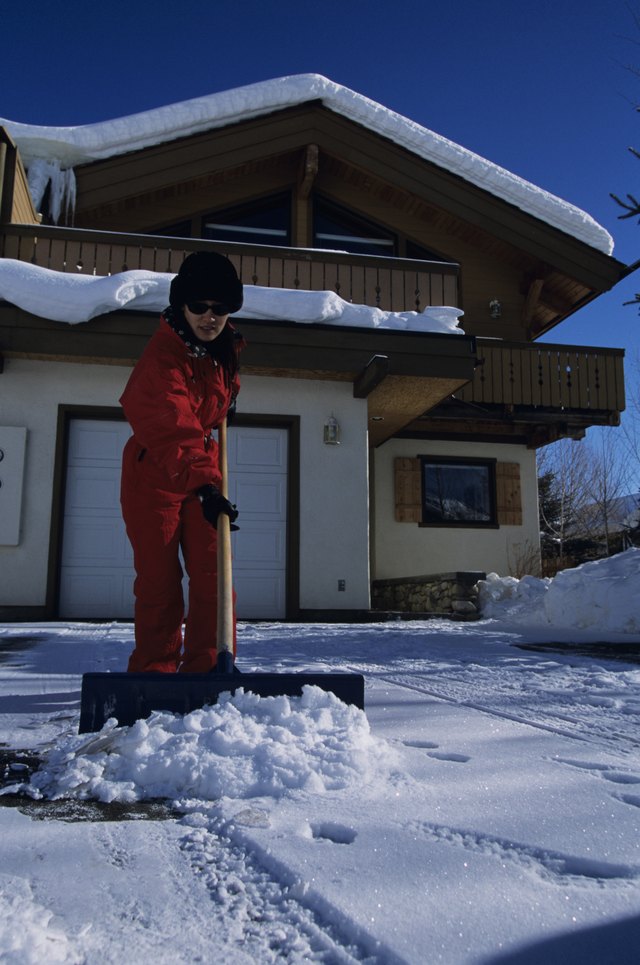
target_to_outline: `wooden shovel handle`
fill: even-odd
[[[233,613],[233,590],[230,518],[225,512],[218,515],[217,526],[217,654],[227,651],[233,655],[234,624]],[[228,499],[227,423],[225,418],[219,427],[218,433],[219,467],[222,479],[221,484],[221,493]]]

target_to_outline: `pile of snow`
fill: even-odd
[[[38,209],[47,184],[51,183],[59,208],[72,202],[74,190],[73,167],[246,120],[314,100],[320,100],[327,108],[391,140],[402,147],[499,197],[608,255],[613,251],[613,241],[609,233],[585,212],[453,142],[390,110],[370,99],[317,74],[301,74],[269,80],[104,122],[72,127],[35,126],[0,118],[0,122],[14,138],[29,169],[30,186]]]
[[[0,960],[7,965],[34,965],[62,963],[70,965],[84,961],[84,957],[76,951],[64,930],[56,923],[54,914],[36,901],[28,881],[13,875],[0,874]]]
[[[357,788],[387,771],[392,760],[386,742],[373,738],[364,712],[339,700],[335,695],[315,687],[305,686],[301,697],[261,697],[239,690],[235,695],[223,694],[217,704],[180,716],[160,711],[130,727],[117,728],[115,720],[109,720],[96,738],[72,736],[52,753],[45,767],[36,773],[25,790],[34,797],[96,799],[105,802],[117,801],[126,803],[153,798],[217,800],[223,797],[245,799],[267,796],[279,799],[300,790],[314,793]]]
[[[633,548],[610,558],[587,563],[572,569],[561,571],[553,578],[536,578],[528,575],[519,580],[512,577],[500,577],[493,572],[479,583],[479,604],[483,617],[506,621],[519,625],[588,629],[627,633],[640,633],[640,610],[638,606],[640,595],[640,549]]]
[[[175,274],[138,270],[131,270],[106,277],[60,272],[12,259],[0,259],[0,298],[38,317],[74,324],[117,310],[161,311],[169,304],[169,286]],[[350,327],[375,328],[446,334],[464,334],[457,322],[463,313],[460,308],[445,306],[429,306],[422,312],[391,312],[368,306],[351,304],[333,292],[279,289],[247,285],[244,289],[244,303],[240,317],[261,320],[283,320],[306,324],[313,323],[332,324]]]

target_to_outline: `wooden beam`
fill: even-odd
[[[386,355],[374,355],[357,377],[354,382],[354,386],[353,390],[354,398],[367,398],[371,393],[383,380],[388,375],[389,369],[389,357]]]
[[[309,197],[319,169],[319,149],[317,144],[308,144],[305,150],[298,181],[297,192],[299,198],[305,200]]]
[[[4,187],[4,182],[6,166],[7,149],[7,145],[0,141],[0,223],[9,220],[5,212],[11,207],[7,204],[8,192]]]
[[[544,278],[535,278],[529,285],[524,304],[522,319],[525,330],[529,329],[533,320],[540,298],[544,282]]]
[[[295,245],[304,248],[312,248],[312,204],[310,198],[319,168],[319,150],[318,145],[309,143],[304,150],[299,165],[296,188],[293,198],[294,215],[293,234],[293,241]]]

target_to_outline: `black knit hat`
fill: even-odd
[[[231,313],[239,311],[243,303],[243,286],[232,263],[227,257],[212,251],[199,251],[191,254],[185,259],[170,286],[170,305],[178,311],[188,302],[200,299],[214,300],[229,307]]]

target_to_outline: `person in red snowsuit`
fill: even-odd
[[[234,406],[239,387],[238,352],[243,343],[227,319],[242,306],[244,290],[229,259],[213,252],[195,252],[186,258],[170,287],[170,305],[162,314],[160,324],[132,372],[120,401],[133,432],[124,449],[121,483],[121,505],[127,533],[133,549],[135,572],[135,647],[128,661],[129,672],[210,672],[216,664],[217,580],[216,522],[220,511],[235,519],[238,512],[222,494],[217,445],[212,433]],[[189,580],[188,609],[183,640],[184,606],[180,549]]]

